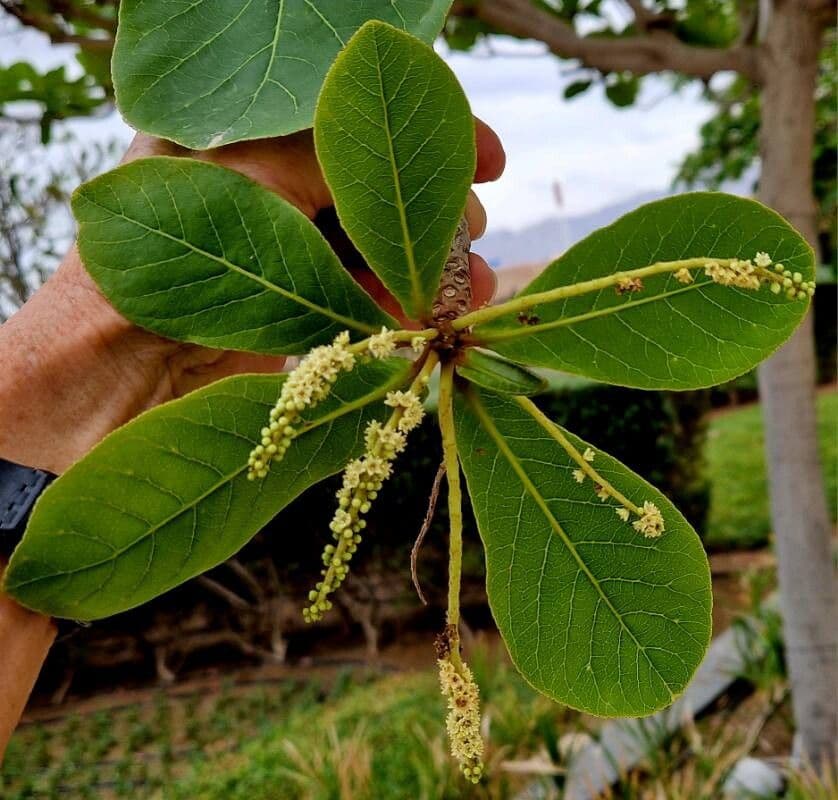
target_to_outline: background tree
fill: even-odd
[[[6,319],[30,297],[47,278],[72,242],[75,226],[68,209],[70,194],[81,183],[109,166],[116,160],[115,143],[80,143],[66,131],[59,134],[47,150],[39,140],[37,125],[0,120],[0,322]]]
[[[678,185],[719,189],[726,181],[739,179],[755,171],[758,165],[761,109],[759,88],[740,76],[718,89],[706,84],[704,95],[717,109],[717,113],[700,128],[700,146],[684,158],[675,180]],[[834,276],[838,233],[838,117],[838,63],[835,30],[829,30],[820,54],[816,95],[815,137],[813,155],[813,189],[818,208],[818,230],[819,254],[825,269],[823,274]],[[756,179],[753,189],[757,191],[759,183]]]
[[[685,0],[624,0],[610,4],[599,0],[461,0],[455,4],[447,33],[454,46],[467,47],[483,34],[500,33],[543,42],[558,58],[574,60],[584,72],[582,78],[568,88],[569,96],[601,83],[612,102],[626,106],[636,98],[643,75],[669,73],[706,82],[718,73],[733,72],[759,95],[760,199],[791,221],[814,246],[818,241],[818,217],[813,188],[815,109],[819,56],[826,31],[836,22],[834,4],[829,0]],[[815,361],[810,320],[760,371],[760,389],[765,417],[773,522],[776,533],[782,603],[796,723],[803,752],[815,760],[831,756],[838,729],[838,711],[831,699],[838,677],[838,635],[834,623],[838,607],[830,540],[831,530],[817,453],[814,397]],[[22,23],[43,30],[55,42],[79,44],[83,65],[108,95],[107,56],[113,40],[114,0],[0,0],[0,5]]]
[[[70,44],[78,47],[76,56],[83,73],[75,78],[68,76],[65,66],[43,71],[29,62],[19,62],[0,68],[0,117],[15,122],[36,123],[40,126],[42,143],[50,141],[53,122],[71,117],[87,116],[109,111],[113,90],[110,75],[110,58],[116,26],[117,4],[108,0],[99,3],[80,0],[0,0],[0,9],[6,12],[5,24],[0,33],[5,33],[14,22],[40,30],[55,44]],[[17,112],[19,101],[25,101],[26,112]]]

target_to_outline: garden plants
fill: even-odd
[[[812,250],[790,224],[755,201],[713,193],[686,194],[645,205],[569,249],[512,300],[472,309],[464,208],[475,168],[474,124],[466,97],[450,70],[428,45],[443,24],[446,2],[282,3],[268,20],[247,4],[237,17],[194,12],[160,0],[124,1],[114,62],[118,102],[129,122],[195,149],[313,127],[317,155],[345,232],[413,324],[403,329],[352,279],[314,225],[284,200],[235,172],[187,158],[153,157],[126,164],[81,186],[73,201],[81,258],[104,294],[127,319],[162,336],[216,348],[303,356],[290,374],[233,376],[145,413],[108,437],[45,492],[5,575],[5,589],[25,606],[60,617],[91,621],[140,604],[227,559],[300,493],[331,474],[342,473],[319,580],[300,604],[310,623],[324,617],[354,558],[363,556],[366,519],[424,411],[423,401],[432,373],[439,373],[438,411],[450,519],[448,612],[436,645],[451,748],[467,779],[478,782],[483,771],[478,688],[462,656],[458,632],[463,493],[469,493],[485,551],[489,604],[514,664],[533,686],[558,702],[601,716],[640,716],[667,706],[685,689],[711,639],[709,566],[697,535],[666,497],[617,461],[552,422],[530,398],[544,386],[536,368],[551,368],[633,388],[686,390],[720,383],[748,371],[782,344],[803,318],[814,290]]]

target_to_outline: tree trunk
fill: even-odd
[[[765,423],[767,457],[773,528],[775,532],[782,614],[799,754],[818,766],[834,757],[838,727],[838,705],[835,700],[838,686],[838,594],[831,550],[831,528],[818,453],[815,396],[815,361],[811,314],[790,341],[759,369],[759,385]],[[759,198],[786,218],[817,248],[816,214],[812,183],[816,72],[822,34],[821,25],[800,0],[776,0],[762,51],[763,94],[760,141],[762,162]]]

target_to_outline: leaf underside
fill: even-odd
[[[189,159],[158,157],[130,162],[83,185],[75,194],[72,208],[79,223],[78,244],[84,264],[107,298],[128,319],[163,336],[213,347],[276,354],[297,354],[328,341],[345,328],[361,336],[393,322],[351,278],[314,225],[288,202],[232,170]]]
[[[461,360],[456,369],[458,375],[479,386],[499,394],[532,395],[544,391],[548,382],[539,375],[492,352],[472,347],[465,350]]]
[[[431,43],[440,31],[451,0],[216,0],[122,0],[113,63],[113,77],[118,106],[126,120],[136,129],[167,138],[192,149],[205,149],[241,140],[283,135],[311,127],[316,98],[326,72],[338,52],[362,24],[373,17],[392,23]]]
[[[475,328],[476,332],[511,337],[490,341],[493,349],[523,363],[558,369],[617,384],[648,389],[690,389],[718,384],[744,373],[766,358],[790,336],[805,314],[810,303],[771,294],[765,286],[757,292],[718,285],[696,270],[694,284],[683,285],[671,273],[645,279],[642,292],[619,295],[613,288],[535,307],[525,322],[509,316]],[[761,250],[810,281],[814,276],[814,255],[806,241],[779,215],[754,201],[717,193],[692,193],[648,203],[574,245],[519,294],[526,295],[657,263],[695,257],[752,258]]]
[[[492,611],[515,665],[535,688],[557,701],[586,712],[606,716],[640,716],[669,705],[686,686],[703,657],[711,634],[711,597],[709,567],[698,536],[671,503],[645,481],[605,453],[597,452],[593,466],[616,488],[637,504],[650,499],[663,513],[667,530],[660,539],[647,539],[615,515],[616,503],[597,500],[590,478],[580,485],[571,474],[577,466],[557,443],[512,400],[470,389],[455,399],[458,446],[486,555],[488,595]],[[588,445],[566,432],[580,452]]]
[[[143,603],[232,556],[278,512],[308,487],[343,468],[361,448],[365,422],[383,416],[386,409],[380,401],[369,404],[371,397],[403,383],[410,365],[404,359],[364,363],[338,379],[331,397],[306,415],[311,428],[301,434],[264,481],[247,481],[247,458],[285,379],[277,375],[248,375],[229,378],[148,412],[112,434],[49,488],[38,502],[23,539],[13,555],[5,576],[5,590],[27,607],[54,616],[87,621],[108,616]]]
[[[319,160],[333,194],[341,224],[371,267],[397,299],[408,316],[416,320],[428,315],[458,223],[462,216],[475,168],[474,123],[466,97],[450,68],[428,46],[384,23],[367,23],[336,60],[324,83],[315,114],[315,141]]]

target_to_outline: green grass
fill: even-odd
[[[0,776],[0,796],[5,800],[92,798],[99,800],[358,800],[449,800],[475,798],[512,799],[528,778],[511,775],[496,767],[503,758],[526,757],[545,747],[557,753],[557,736],[581,728],[581,716],[535,693],[499,653],[477,648],[470,658],[482,690],[485,714],[491,721],[486,761],[493,774],[488,785],[474,788],[462,780],[447,751],[444,702],[433,670],[382,677],[359,679],[346,675],[325,692],[316,682],[284,682],[176,697],[161,692],[149,703],[21,727],[12,739]]]
[[[444,723],[445,708],[434,671],[393,675],[351,691],[313,713],[291,713],[224,763],[198,764],[165,795],[173,800],[274,800],[281,797],[296,800],[456,800],[471,798],[512,799],[532,778],[512,775],[498,768],[502,759],[526,757],[544,747],[557,754],[557,736],[581,728],[582,718],[533,691],[498,652],[477,647],[470,659],[482,692],[484,718],[490,721],[485,762],[491,777],[479,788],[466,783],[449,755]]]
[[[97,800],[151,797],[189,769],[190,764],[239,749],[241,742],[259,734],[292,707],[298,713],[308,713],[326,698],[315,680],[304,684],[290,680],[269,685],[255,685],[175,697],[159,691],[146,702],[81,715],[73,714],[53,721],[20,726],[11,740],[0,773],[0,796],[5,800],[51,800],[59,798],[93,798]]]
[[[754,405],[715,416],[710,422],[706,455],[708,472],[711,480],[711,505],[704,539],[707,546],[715,549],[752,548],[766,544],[771,531],[765,463],[763,423],[759,406]],[[838,392],[820,393],[818,400],[818,416],[820,455],[823,466],[828,502],[834,521],[838,502]]]

